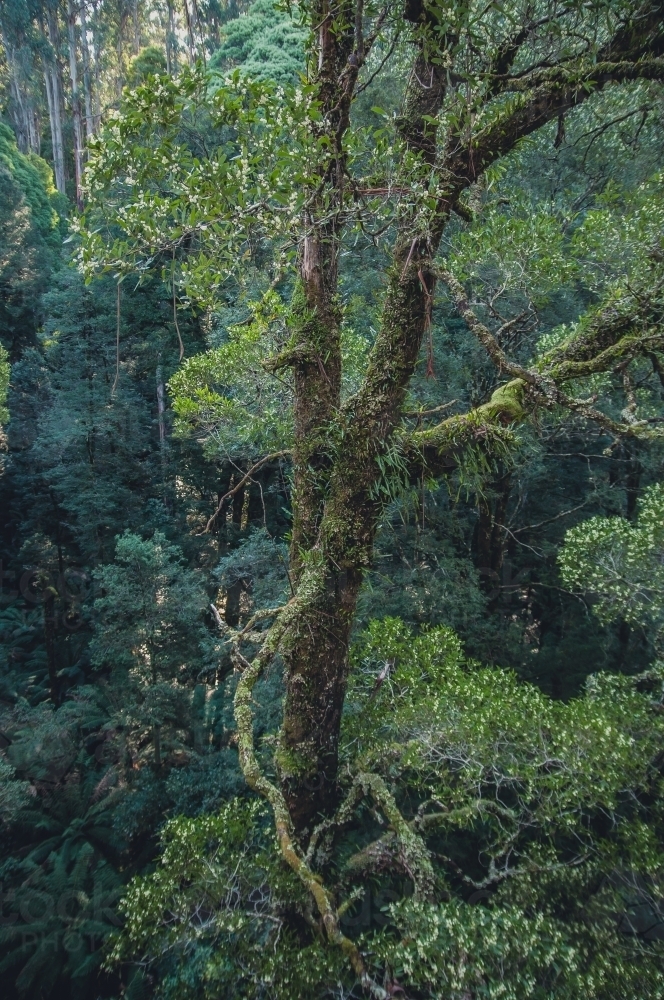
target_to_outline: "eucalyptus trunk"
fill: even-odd
[[[52,150],[56,188],[61,194],[66,192],[66,180],[64,156],[64,145],[62,127],[62,113],[63,105],[61,81],[57,58],[59,43],[59,34],[56,15],[53,11],[48,11],[46,29],[42,29],[49,43],[47,49],[42,57],[52,142]]]
[[[71,90],[71,98],[74,133],[75,196],[77,208],[80,212],[83,208],[82,185],[82,164],[84,140],[78,77],[76,25],[76,10],[72,0],[68,0],[67,11],[68,16],[67,20]]]
[[[88,139],[94,135],[96,123],[93,108],[93,96],[92,92],[90,51],[85,3],[82,3],[80,9],[81,37],[82,66],[83,70],[83,83],[85,110],[85,132]]]

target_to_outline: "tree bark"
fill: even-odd
[[[308,214],[300,271],[302,319],[297,346],[276,364],[291,364],[295,373],[295,431],[292,564],[297,587],[295,598],[278,618],[279,648],[287,667],[283,723],[276,755],[282,790],[295,828],[304,836],[321,815],[329,814],[337,800],[338,739],[347,679],[349,638],[363,575],[370,563],[380,510],[376,489],[382,474],[381,462],[390,447],[431,314],[435,282],[434,258],[454,203],[491,163],[514,147],[519,140],[588,96],[594,68],[581,80],[573,75],[533,85],[531,97],[503,120],[470,142],[465,131],[453,136],[440,166],[435,121],[445,96],[446,58],[429,59],[429,49],[421,44],[411,75],[399,127],[408,147],[419,154],[424,175],[437,171],[444,190],[426,226],[408,212],[398,221],[398,235],[387,284],[380,331],[372,349],[364,384],[354,398],[338,409],[338,315],[336,311],[336,258],[338,242],[328,195],[325,224]],[[338,114],[337,138],[344,130],[338,52],[343,48],[324,5],[313,13],[318,30],[319,92],[326,122]],[[487,406],[486,419],[522,419],[528,407],[529,382],[517,379],[496,393]],[[600,54],[615,60],[644,52],[640,36],[623,31]],[[456,422],[463,433],[462,418],[450,418],[448,446],[436,439],[433,449],[437,461],[444,452],[453,460]],[[611,65],[595,84],[628,78],[633,69]],[[325,427],[334,418],[338,445],[330,440]],[[652,16],[643,30],[661,31]],[[468,419],[466,432],[472,435],[478,428]],[[507,58],[507,71],[518,50],[517,46]],[[450,53],[457,39],[447,38]]]
[[[488,610],[493,611],[499,603],[501,579],[505,549],[505,532],[503,528],[510,496],[511,475],[507,473],[491,485],[493,497],[483,496],[478,499],[478,520],[476,534],[476,565],[479,571],[482,589],[488,594]]]
[[[381,473],[379,464],[397,424],[429,314],[434,281],[430,265],[432,247],[412,231],[413,221],[408,213],[399,223],[400,232],[385,301],[382,326],[373,349],[365,382],[359,393],[340,409],[340,319],[336,306],[338,236],[328,223],[318,226],[308,218],[300,273],[306,317],[315,316],[301,338],[303,359],[295,369],[296,383],[292,565],[298,586],[280,648],[286,664],[286,696],[277,759],[284,794],[296,829],[303,831],[334,808],[337,798],[338,740],[347,679],[349,640],[363,575],[370,564],[380,506],[373,492]],[[444,95],[443,73],[427,61],[421,49],[405,102],[402,130],[406,142],[430,161],[435,153],[435,130],[428,119],[437,113]],[[320,91],[339,135],[350,118],[336,86],[358,32],[339,39],[333,35],[331,16],[323,8],[319,32]],[[333,456],[334,447],[325,441],[325,427],[333,418],[342,424],[340,453]],[[334,182],[341,188],[344,165],[340,164]]]
[[[92,22],[93,33],[94,65],[95,83],[93,91],[93,107],[94,111],[93,126],[95,134],[99,129],[101,122],[101,75],[100,71],[101,61],[101,45],[102,33],[100,27],[100,14],[97,5],[96,0],[93,0],[93,12],[94,14]]]
[[[96,126],[93,108],[93,99],[90,68],[90,51],[88,37],[88,32],[85,2],[82,2],[80,9],[81,35],[81,45],[83,69],[83,82],[85,109],[85,132],[88,139],[94,135]]]
[[[54,587],[47,584],[44,591],[43,608],[43,620],[45,647],[47,658],[49,682],[49,692],[52,703],[56,708],[60,703],[60,686],[57,671],[56,640],[57,621],[56,612],[56,601],[58,594]]]
[[[177,70],[176,38],[175,25],[175,13],[173,4],[173,0],[167,0],[167,20],[166,43],[166,53],[167,71],[168,75],[172,77],[176,74]]]
[[[55,11],[49,10],[47,14],[46,31],[42,30],[48,42],[48,49],[42,57],[51,131],[55,181],[56,187],[59,192],[64,194],[66,190],[66,179],[64,157],[64,146],[62,130],[62,94],[59,70],[57,59],[59,35]]]
[[[134,31],[133,47],[134,55],[138,55],[140,50],[140,37],[139,14],[139,0],[133,0],[133,7],[132,11],[133,17],[133,33]]]
[[[67,1],[67,18],[71,90],[71,97],[74,134],[75,193],[76,206],[79,211],[83,210],[82,182],[82,162],[84,141],[78,78],[76,26],[76,11],[72,0]]]
[[[35,112],[31,96],[25,87],[26,80],[22,79],[20,67],[19,54],[14,46],[9,41],[3,26],[0,21],[0,33],[2,37],[6,60],[9,71],[10,90],[11,100],[9,111],[14,127],[18,147],[23,153],[32,152],[39,153],[40,146]]]

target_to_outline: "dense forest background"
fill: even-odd
[[[85,208],[86,147],[136,88],[201,64],[217,75],[238,67],[256,79],[289,87],[304,73],[308,28],[294,13],[272,3],[211,0],[2,0],[0,7],[0,393],[0,973],[7,998],[360,996],[308,938],[311,913],[300,900],[287,920],[291,965],[314,971],[293,985],[253,957],[246,940],[261,933],[224,925],[222,937],[235,943],[211,975],[209,963],[220,947],[204,916],[178,953],[165,944],[138,966],[124,944],[108,962],[108,942],[122,924],[118,904],[132,878],[158,868],[160,851],[188,844],[184,819],[226,817],[224,832],[199,833],[201,851],[215,835],[229,858],[241,840],[265,853],[270,835],[246,788],[237,759],[233,696],[239,678],[223,631],[288,598],[292,482],[288,458],[278,455],[251,476],[210,524],[217,508],[264,450],[254,427],[244,437],[188,421],[174,411],[169,383],[185,359],[228,344],[237,324],[256,323],[252,303],[270,289],[288,298],[267,254],[250,247],[242,277],[224,283],[212,307],[183,294],[168,267],[137,277],[110,272],[87,283],[76,264],[79,242],[69,223]],[[616,435],[580,414],[543,413],[517,429],[518,443],[488,463],[475,453],[440,479],[389,485],[374,555],[359,598],[354,657],[370,706],[394,658],[425,657],[425,636],[443,635],[440,657],[459,673],[451,699],[461,712],[484,689],[461,745],[489,754],[489,729],[507,719],[516,758],[527,744],[527,724],[545,740],[560,727],[578,747],[596,724],[587,695],[596,682],[599,718],[622,734],[657,689],[663,592],[654,588],[649,615],[631,613],[627,594],[608,609],[559,557],[570,530],[595,518],[615,518],[609,537],[636,537],[652,504],[659,531],[664,454],[661,440]],[[503,347],[522,362],[559,339],[626,269],[625,245],[661,241],[664,104],[660,81],[638,81],[604,92],[537,131],[475,185],[450,245],[464,278],[504,331]],[[627,948],[621,997],[661,996],[661,760],[654,766],[656,733],[644,720],[623,760],[598,757],[562,778],[586,796],[577,858],[590,856],[592,839],[612,838],[622,808],[627,826],[589,876],[571,863],[563,881],[537,890],[560,903],[555,919],[589,926],[587,952]],[[471,871],[453,890],[468,912],[465,949],[483,957],[473,982],[508,982],[506,993],[474,991],[458,972],[456,987],[435,985],[432,925],[410,912],[410,937],[426,942],[420,955],[375,943],[388,995],[568,997],[550,969],[565,967],[567,953],[548,925],[533,931],[534,896],[515,887],[499,924],[488,925],[494,883],[480,872],[460,821],[451,838],[449,873]],[[450,415],[483,404],[504,380],[450,300],[437,298],[407,404],[413,427],[441,406]],[[374,265],[382,249],[348,242],[340,261],[344,317],[358,372],[373,341],[384,291]],[[597,374],[588,394],[616,418],[639,407],[654,427],[664,419],[664,351],[658,341],[629,368]],[[355,100],[352,128],[375,129],[402,104],[407,43],[394,34],[377,53],[383,72]],[[402,897],[402,880],[375,870],[370,897],[357,896],[347,925],[366,935],[391,927],[384,908]],[[266,748],[279,725],[283,680],[274,668],[254,688],[255,736]],[[526,841],[576,808],[552,786],[536,807],[510,798]],[[620,768],[641,754],[658,774],[638,795]],[[593,796],[616,769],[614,805],[594,806]],[[490,930],[499,952],[513,939],[531,943],[491,961]],[[262,868],[247,891],[249,912],[267,879]],[[611,965],[599,975],[595,997],[610,997]],[[647,553],[657,574],[664,547],[659,535]],[[262,392],[249,358],[246,393]],[[491,839],[485,815],[471,836]],[[240,971],[229,971],[233,948]]]

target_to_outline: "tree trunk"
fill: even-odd
[[[7,36],[0,21],[0,27],[9,75],[11,101],[9,111],[10,116],[13,122],[18,148],[23,152],[39,152],[39,144],[35,124],[35,115],[30,94],[24,88],[20,70],[19,56],[14,46],[9,43]]]
[[[90,70],[90,52],[87,32],[88,32],[85,6],[82,2],[80,9],[81,33],[81,46],[83,66],[83,81],[85,108],[85,132],[88,139],[94,135],[96,126],[93,110],[93,100]]]
[[[56,605],[57,591],[49,584],[44,591],[43,612],[44,639],[47,658],[49,682],[49,692],[52,703],[57,707],[60,703],[59,679],[57,675],[56,640]]]
[[[122,92],[125,80],[124,73],[124,46],[125,34],[128,18],[128,12],[123,8],[120,18],[120,22],[118,28],[117,44],[116,48],[118,67],[118,75],[116,81],[116,90],[118,99],[122,97]]]
[[[234,628],[240,623],[240,607],[241,597],[246,587],[245,579],[240,578],[232,583],[227,589],[224,610],[224,618],[227,625]],[[244,507],[245,491],[240,489],[234,496],[232,503],[231,523],[235,541],[242,529],[242,524]],[[225,530],[228,532],[228,523]]]
[[[139,0],[133,0],[133,29],[134,33],[133,46],[134,55],[138,55],[140,50],[140,38],[139,15]]]
[[[54,66],[45,59],[44,66],[44,74],[50,125],[55,182],[56,188],[59,192],[64,194],[66,190],[64,162],[64,154],[57,73]]]
[[[317,223],[311,216],[300,267],[303,314],[293,366],[295,377],[295,422],[293,521],[291,560],[298,593],[279,623],[285,627],[280,647],[287,668],[283,723],[276,758],[283,790],[294,825],[302,833],[334,808],[337,798],[338,739],[347,679],[349,639],[363,576],[370,563],[380,508],[373,491],[381,475],[380,461],[397,424],[430,313],[434,282],[429,263],[436,249],[415,230],[410,215],[402,219],[383,310],[382,330],[374,343],[363,388],[340,410],[339,316],[336,306],[338,237],[331,222]],[[435,136],[430,122],[437,112],[444,96],[444,74],[420,54],[405,103],[401,130],[407,142],[422,151],[427,159],[435,157]],[[320,95],[338,132],[347,126],[347,115],[338,91],[339,63],[346,65],[354,39],[335,39],[330,15],[322,20],[319,37]],[[343,452],[330,459],[335,447],[326,440],[326,428],[333,419],[342,423]],[[339,186],[344,182],[341,162],[331,182]],[[306,563],[300,558],[303,550],[308,552]],[[330,219],[329,198],[325,218]]]
[[[195,58],[195,47],[194,28],[192,16],[189,9],[188,0],[183,0],[184,9],[187,31],[187,39],[188,57],[189,65],[193,65]]]
[[[161,750],[161,727],[158,725],[153,725],[153,742],[154,762],[155,768],[158,772],[161,768],[162,761]]]
[[[162,477],[165,481],[166,453],[167,444],[166,439],[165,412],[165,390],[163,378],[163,369],[161,363],[161,359],[156,370],[156,390],[158,414],[158,424],[161,464],[162,470]]]
[[[297,831],[301,834],[335,806],[339,728],[346,684],[348,641],[363,573],[370,564],[380,507],[376,490],[416,363],[424,331],[430,324],[436,272],[435,257],[453,206],[489,165],[558,114],[585,99],[589,90],[576,82],[534,90],[530,102],[519,104],[506,122],[486,128],[480,139],[469,141],[470,119],[458,135],[450,134],[448,150],[437,150],[437,116],[444,98],[447,74],[440,54],[430,63],[427,44],[421,41],[398,122],[405,143],[420,161],[425,189],[435,176],[440,193],[425,223],[407,204],[398,220],[398,233],[384,299],[381,328],[372,348],[364,382],[357,394],[337,410],[335,381],[338,320],[333,311],[337,238],[334,195],[343,182],[343,152],[338,139],[349,125],[344,95],[353,89],[352,67],[360,61],[348,51],[339,59],[349,35],[338,7],[332,20],[327,4],[319,4],[310,12],[318,34],[318,92],[323,120],[335,158],[327,163],[325,215],[314,204],[307,219],[299,287],[293,306],[294,319],[298,316],[298,294],[303,306],[294,346],[270,365],[290,365],[295,375],[295,425],[292,563],[297,593],[275,622],[274,641],[287,666],[283,724],[275,756],[284,797]],[[642,54],[651,30],[659,46],[660,21],[655,10],[638,35],[628,26],[599,56],[616,60],[622,52]],[[517,379],[502,388],[499,407],[504,420],[519,419],[527,386]],[[436,10],[415,4],[414,20],[427,19],[436,31]],[[449,28],[444,43],[450,56],[459,40]],[[522,43],[500,55],[510,67]],[[420,436],[440,451],[433,429]],[[335,421],[335,438],[328,438],[328,421]]]
[[[49,50],[43,56],[44,73],[51,132],[54,169],[56,189],[63,195],[66,191],[66,180],[64,158],[64,145],[62,131],[62,96],[59,72],[57,61],[58,45],[58,30],[56,16],[53,11],[49,11],[47,17],[47,31],[42,30],[49,43]]]
[[[176,74],[177,70],[176,40],[175,21],[175,13],[173,4],[173,0],[167,0],[167,6],[168,20],[166,36],[166,51],[167,71],[168,75],[172,77]]]
[[[76,205],[79,212],[83,209],[82,186],[82,161],[84,141],[78,78],[76,28],[76,11],[72,0],[68,0],[67,8],[68,20],[67,19],[71,88],[71,96],[74,133],[75,194]]]
[[[480,581],[482,588],[489,597],[488,610],[493,611],[499,603],[501,592],[501,579],[503,567],[505,547],[505,532],[503,526],[510,496],[511,477],[509,472],[493,484],[493,499],[483,495],[478,501],[478,519],[476,535],[476,564],[480,574]]]
[[[100,70],[101,64],[101,48],[102,32],[100,28],[100,15],[95,3],[94,9],[93,30],[94,64],[95,82],[93,93],[93,100],[94,116],[93,125],[95,133],[98,131],[101,123],[101,74]]]

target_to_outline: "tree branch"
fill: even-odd
[[[237,686],[234,701],[234,711],[238,732],[238,748],[241,767],[245,779],[250,787],[268,801],[272,808],[280,851],[283,858],[314,899],[329,941],[339,947],[348,960],[364,989],[376,1000],[387,1000],[388,993],[371,978],[361,953],[353,941],[344,935],[340,928],[338,915],[329,892],[307,863],[295,841],[291,819],[285,799],[280,789],[263,775],[256,757],[253,736],[252,691],[264,668],[274,656],[284,629],[278,622],[270,631],[264,645],[251,664],[247,662]]]
[[[216,510],[207,523],[203,533],[209,532],[217,518],[221,512],[226,501],[236,495],[239,490],[243,488],[257,470],[267,463],[291,454],[290,450],[284,450],[277,452],[268,454],[255,463],[233,488],[226,493],[221,499]]]

